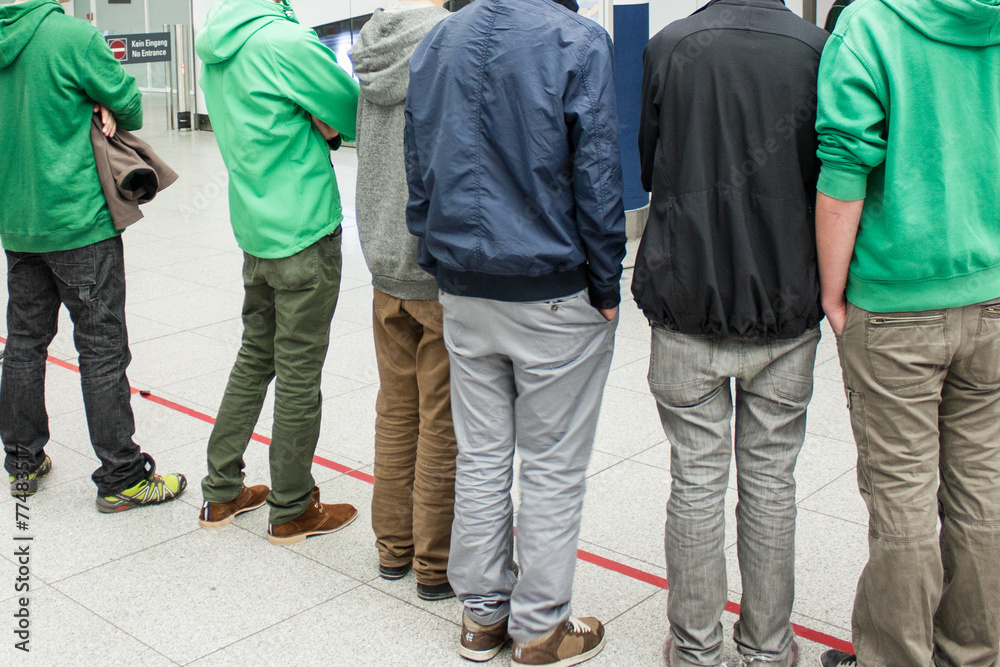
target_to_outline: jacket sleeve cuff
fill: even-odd
[[[338,133],[333,139],[326,140],[331,151],[337,151],[342,145],[344,140],[342,135]]]
[[[621,301],[620,289],[617,285],[615,289],[604,291],[591,284],[588,291],[591,304],[594,308],[603,310],[615,308],[619,306]]]
[[[865,199],[867,195],[868,177],[867,173],[843,170],[824,165],[819,178],[817,189],[824,194],[832,198],[843,201],[856,201]]]

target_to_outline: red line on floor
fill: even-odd
[[[584,550],[578,550],[578,559],[631,578],[667,590],[669,582],[664,578]],[[131,391],[144,399],[195,419],[214,425],[216,420],[207,414],[143,390],[132,387]],[[796,635],[804,639],[838,650],[853,653],[853,648],[851,643],[813,629],[793,623],[792,627]],[[372,475],[319,456],[313,456],[313,462],[317,464],[370,484],[375,481]],[[79,373],[79,367],[74,364],[49,356],[49,362],[59,367]],[[253,432],[251,439],[269,446],[272,439]],[[725,610],[738,615],[741,607],[736,603],[731,601],[725,605]],[[0,344],[6,344],[6,339],[0,336]]]

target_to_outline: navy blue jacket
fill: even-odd
[[[419,238],[419,265],[436,276],[441,289],[452,294],[508,301],[527,301],[559,298],[587,288],[595,308],[612,308],[620,304],[620,281],[626,238],[611,39],[600,26],[549,0],[480,0],[436,25],[419,46],[411,61],[411,76],[406,107],[406,158],[410,195],[406,218],[410,232]]]

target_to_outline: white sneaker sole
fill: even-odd
[[[459,655],[468,660],[476,662],[485,662],[495,657],[502,649],[506,642],[506,640],[494,648],[486,650],[477,651],[460,645],[459,650]]]

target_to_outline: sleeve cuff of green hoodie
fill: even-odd
[[[866,198],[869,174],[861,172],[843,170],[823,165],[817,187],[820,192],[832,198],[843,201],[858,201]]]

